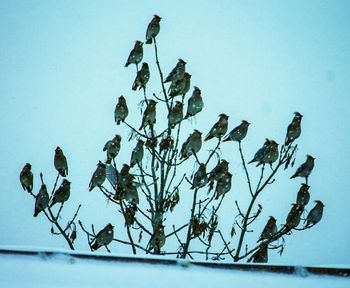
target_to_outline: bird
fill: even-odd
[[[30,193],[32,192],[33,186],[33,175],[31,171],[31,164],[27,163],[26,163],[20,173],[20,182],[24,190]]]
[[[125,189],[126,191],[130,185],[133,185],[134,175],[133,175],[129,173],[130,169],[130,166],[127,164],[123,164],[122,168],[119,173],[118,182],[118,189],[120,190],[120,194],[123,194]]]
[[[143,55],[143,44],[142,42],[137,40],[135,43],[133,50],[130,52],[129,56],[125,65],[125,67],[127,67],[131,64],[138,64],[142,61]]]
[[[190,80],[192,75],[188,74],[190,73],[185,72],[183,78],[178,80],[173,80],[169,88],[169,94],[170,98],[172,98],[179,95],[184,95],[189,91],[191,82]]]
[[[105,145],[104,146],[103,151],[107,151],[107,159],[106,164],[110,164],[111,162],[119,153],[121,145],[121,141],[122,139],[120,135],[116,134],[114,138],[111,140],[107,141]]]
[[[215,137],[221,139],[222,136],[226,134],[228,127],[228,120],[229,116],[226,116],[228,115],[222,113],[222,114],[219,115],[219,119],[214,125],[209,132],[205,138],[204,141],[207,141]]]
[[[309,188],[310,186],[304,183],[302,183],[297,195],[296,204],[300,206],[305,206],[309,203],[310,197]]]
[[[295,173],[290,178],[292,179],[297,177],[301,177],[306,178],[306,183],[307,185],[308,178],[310,175],[314,167],[314,162],[315,158],[309,155],[305,156],[307,157],[306,161],[298,167]]]
[[[40,188],[39,192],[36,196],[35,206],[34,211],[34,217],[38,217],[36,216],[42,211],[48,207],[49,201],[49,195],[47,191],[47,188],[45,184],[42,184],[41,188]]]
[[[251,258],[254,263],[267,263],[268,261],[268,245],[266,244],[262,244],[258,247],[260,248],[253,254]],[[248,262],[250,262],[249,260]]]
[[[300,136],[301,132],[301,122],[303,115],[298,112],[294,112],[295,115],[292,121],[289,125],[287,129],[286,139],[285,140],[285,145],[289,145],[290,144],[296,139]]]
[[[303,206],[300,206],[296,204],[292,204],[292,207],[286,219],[286,223],[285,225],[288,231],[295,228],[299,225],[301,218],[301,214],[302,214],[304,209]]]
[[[139,130],[141,130],[149,125],[149,126],[153,126],[156,122],[156,106],[157,102],[156,101],[151,99],[151,100],[148,101],[148,103],[147,107],[144,112],[141,126],[140,126]]]
[[[54,165],[56,169],[62,177],[66,177],[68,174],[68,166],[66,158],[61,148],[57,146],[57,147],[55,150],[54,161]]]
[[[217,165],[213,168],[209,174],[209,179],[208,177],[209,185],[209,191],[211,191],[213,189],[214,185],[214,181],[216,181],[221,178],[228,172],[229,166],[229,162],[224,159],[220,160],[222,161],[218,161]]]
[[[199,167],[195,174],[194,173],[193,182],[191,188],[192,189],[198,189],[203,187],[207,184],[208,180],[208,177],[206,171],[206,166],[204,163],[200,163]]]
[[[306,222],[306,227],[309,227],[315,225],[322,219],[323,213],[324,205],[321,201],[317,200],[315,201],[316,205],[312,208],[307,217]]]
[[[91,246],[91,250],[94,251],[95,251],[100,248],[100,247],[109,245],[112,241],[114,236],[114,232],[113,228],[115,228],[109,223],[100,231],[97,234],[95,238],[94,242]]]
[[[187,111],[186,115],[184,119],[194,116],[198,113],[202,111],[204,105],[203,100],[201,95],[201,91],[198,87],[194,86],[194,90],[191,97],[188,100]]]
[[[145,89],[146,87],[146,85],[149,80],[150,76],[150,72],[148,64],[145,62],[143,62],[142,65],[141,70],[137,72],[137,73],[136,77],[132,86],[132,90],[136,91],[135,90],[143,88]]]
[[[166,239],[164,231],[164,226],[160,224],[156,224],[154,230],[153,234],[151,237],[149,244],[149,250],[153,250],[160,251],[160,250],[164,245],[166,241]]]
[[[173,108],[172,107],[168,114],[168,127],[172,129],[173,128],[183,120],[183,103],[177,100]]]
[[[174,79],[175,81],[183,79],[185,71],[185,67],[186,63],[182,58],[178,59],[178,63],[176,65],[169,74],[166,78],[163,83],[172,82]]]
[[[124,191],[123,195],[125,200],[131,204],[134,204],[138,205],[139,203],[139,198],[137,189],[134,184],[130,184],[127,189]]]
[[[267,153],[268,151],[269,146],[271,141],[267,138],[266,139],[263,145],[255,154],[252,160],[247,163],[249,164],[254,162],[258,162],[258,164],[259,164]]]
[[[106,165],[100,161],[99,162],[95,171],[93,174],[93,175],[89,184],[89,191],[92,191],[96,186],[100,187],[104,182],[106,178]]]
[[[277,220],[272,216],[270,216],[270,217],[262,232],[260,237],[258,241],[257,242],[270,239],[272,237],[277,233],[277,227],[276,222]]]
[[[146,35],[146,44],[152,44],[152,39],[156,37],[158,34],[160,30],[160,25],[159,23],[161,19],[162,18],[157,15],[154,15],[153,18],[149,24],[147,28]]]
[[[217,183],[215,191],[216,196],[215,199],[218,199],[220,196],[225,194],[231,190],[232,182],[232,175],[230,172],[226,172],[222,177],[217,180]]]
[[[278,146],[279,144],[273,140],[270,140],[269,145],[264,156],[262,157],[261,161],[256,165],[258,166],[262,164],[269,164],[270,166],[277,160],[279,155]]]
[[[119,97],[118,102],[115,108],[114,115],[116,124],[118,125],[121,123],[119,122],[124,122],[128,115],[128,109],[126,101],[123,95]]]
[[[240,142],[245,138],[247,134],[248,128],[250,124],[248,121],[244,120],[242,120],[242,123],[238,126],[233,129],[224,139],[223,142],[231,141],[235,141]]]
[[[162,153],[162,151],[165,151],[173,147],[174,143],[174,139],[169,135],[168,135],[160,141],[159,148],[159,153]]]
[[[200,151],[202,144],[202,140],[201,135],[203,134],[199,131],[195,129],[193,133],[189,135],[189,136],[185,142],[183,144],[181,149],[180,158],[181,160],[189,158],[191,155],[196,154]]]
[[[61,184],[59,188],[55,191],[52,199],[50,205],[50,207],[52,207],[57,203],[62,203],[62,204],[68,200],[70,196],[70,186],[71,182],[66,179],[63,179]]]
[[[143,158],[144,152],[144,147],[143,149],[144,141],[140,139],[137,143],[135,148],[133,150],[131,155],[130,166],[131,167],[132,167],[136,164],[141,164]]]

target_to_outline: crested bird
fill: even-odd
[[[189,136],[185,142],[183,144],[181,149],[180,158],[181,160],[189,158],[191,155],[196,154],[200,151],[202,144],[202,140],[201,135],[203,134],[199,131],[195,129],[193,133],[189,135]]]
[[[303,115],[298,112],[294,112],[295,115],[292,121],[289,125],[287,129],[286,139],[285,140],[285,145],[289,145],[290,144],[296,139],[300,136],[301,132],[301,122]]]
[[[142,61],[143,55],[143,43],[140,41],[136,41],[134,45],[134,47],[132,51],[130,52],[129,56],[125,65],[125,67],[127,67],[131,64],[138,64]]]
[[[121,145],[121,141],[122,139],[120,135],[116,134],[114,138],[111,140],[107,141],[105,145],[104,146],[103,151],[107,151],[107,159],[106,164],[110,164],[111,162],[119,153]]]
[[[112,241],[114,236],[114,232],[113,228],[114,228],[109,222],[103,229],[98,232],[95,238],[94,242],[91,246],[91,250],[94,251],[95,251],[100,248],[100,247],[109,245]]]
[[[128,115],[128,109],[126,101],[124,97],[125,96],[120,96],[118,100],[118,102],[115,108],[114,115],[116,124],[118,125],[121,123],[119,122],[124,122]]]
[[[238,126],[236,127],[227,135],[223,141],[223,142],[230,141],[235,141],[239,142],[243,140],[246,136],[247,134],[248,128],[250,124],[248,121],[244,120],[242,120],[242,123]]]
[[[257,242],[270,239],[272,237],[277,233],[277,227],[276,222],[277,220],[272,216],[270,216],[270,217],[262,232],[258,241]]]
[[[188,100],[187,111],[186,115],[184,119],[194,116],[198,113],[202,111],[204,105],[203,100],[201,95],[201,91],[198,87],[194,86],[194,90],[191,97]]]
[[[180,80],[184,78],[185,68],[186,63],[182,58],[178,59],[178,63],[176,65],[169,74],[166,78],[163,83],[171,82]]]
[[[31,164],[27,163],[26,163],[20,173],[20,182],[24,190],[30,192],[31,194],[33,187],[33,175],[31,171]]]
[[[144,146],[144,141],[140,139],[137,143],[135,148],[133,150],[131,155],[130,166],[131,167],[132,167],[136,164],[140,164],[142,161],[144,155],[144,151],[143,144]]]
[[[306,161],[298,167],[295,173],[290,178],[292,179],[297,177],[301,177],[306,178],[306,183],[307,185],[308,178],[310,175],[314,167],[314,162],[315,158],[309,155],[305,156],[307,157]]]
[[[224,159],[220,160],[222,161],[218,161],[217,165],[213,168],[209,174],[209,179],[208,177],[209,185],[209,191],[211,191],[213,189],[214,185],[214,181],[216,181],[223,177],[228,171],[229,167],[229,162],[228,162]]]
[[[191,188],[192,189],[198,189],[203,187],[207,184],[208,180],[208,179],[206,171],[206,166],[204,163],[200,163],[199,167],[195,174],[194,173],[193,182]]]
[[[159,15],[154,15],[153,18],[149,24],[147,28],[146,35],[146,44],[152,44],[152,39],[156,37],[158,34],[160,30],[160,23],[161,17],[157,16]]]
[[[62,203],[62,204],[68,200],[70,196],[70,186],[71,182],[66,179],[63,179],[61,184],[60,186],[54,193],[52,200],[50,204],[50,207],[52,207],[57,203]]]
[[[302,183],[297,195],[296,204],[301,206],[305,206],[309,203],[310,197],[309,188],[310,186],[304,183]]]
[[[312,226],[316,224],[322,219],[323,213],[324,205],[321,201],[317,200],[315,201],[316,205],[312,208],[307,217],[306,222],[306,227]]]
[[[156,106],[157,102],[156,101],[151,99],[151,100],[148,101],[148,103],[147,107],[144,112],[141,126],[140,126],[139,130],[141,130],[146,127],[154,125],[156,122]]]
[[[267,137],[263,145],[255,154],[252,160],[247,163],[249,164],[255,162],[261,163],[266,154],[267,154],[269,146],[270,146],[271,140],[270,141]]]
[[[176,79],[173,80],[169,88],[169,94],[170,98],[180,95],[184,95],[189,91],[191,82],[191,76],[189,73],[185,72],[183,78],[178,80]]]
[[[173,128],[183,120],[183,103],[179,101],[176,101],[176,104],[171,109],[168,114],[168,127],[172,129]]]
[[[41,188],[40,188],[39,192],[36,196],[35,206],[34,211],[34,217],[38,217],[36,216],[42,211],[48,207],[49,201],[49,195],[47,191],[47,188],[45,184],[42,184]]]
[[[104,182],[106,178],[106,165],[100,161],[99,162],[97,165],[97,167],[93,174],[93,175],[89,184],[89,191],[92,191],[96,186],[100,187]]]
[[[228,115],[222,113],[222,114],[219,115],[219,119],[214,125],[209,132],[205,138],[204,141],[207,141],[215,137],[221,139],[221,137],[225,134],[226,134],[228,127],[228,120],[229,116],[226,116]]]
[[[61,148],[57,146],[57,147],[55,150],[54,161],[54,165],[56,169],[62,177],[66,177],[68,174],[68,166],[66,158]]]
[[[230,172],[226,172],[222,177],[217,180],[217,184],[215,189],[215,193],[216,195],[215,199],[218,199],[220,196],[225,194],[231,190],[232,184],[232,175]]]
[[[296,204],[292,204],[292,207],[288,215],[287,216],[285,225],[288,231],[295,228],[299,225],[301,218],[301,214],[302,214],[304,210],[303,206],[300,206]]]
[[[138,71],[136,77],[132,86],[132,90],[135,90],[143,88],[145,89],[146,87],[146,85],[149,80],[150,76],[150,72],[148,64],[145,62],[143,62],[140,71]]]

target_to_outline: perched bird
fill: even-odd
[[[131,167],[135,166],[134,165],[139,163],[139,165],[142,161],[144,153],[144,147],[143,149],[144,141],[140,139],[137,143],[135,148],[133,150],[131,155],[130,166]]]
[[[187,112],[185,118],[186,119],[190,117],[194,116],[198,113],[202,111],[204,105],[203,100],[201,96],[201,91],[198,87],[194,86],[194,90],[191,97],[190,97],[188,101]]]
[[[153,250],[160,251],[160,250],[164,245],[166,241],[166,239],[164,231],[164,226],[158,223],[154,229],[154,231],[149,243],[149,250]]]
[[[105,145],[104,146],[103,151],[107,151],[107,159],[106,164],[110,164],[113,159],[117,156],[120,150],[121,144],[121,140],[122,140],[121,136],[117,134],[112,140],[107,141]]]
[[[279,155],[278,146],[279,144],[274,141],[275,140],[270,140],[269,145],[264,156],[262,157],[261,161],[256,165],[258,166],[262,164],[267,164],[271,165],[277,160]]]
[[[198,169],[194,175],[193,182],[191,188],[192,189],[198,189],[203,187],[207,184],[208,180],[208,179],[206,171],[206,165],[203,163],[201,163]]]
[[[295,173],[290,178],[302,177],[306,178],[306,184],[308,179],[314,167],[314,162],[315,158],[309,155],[307,155],[307,158],[305,162],[298,167]]]
[[[267,263],[268,261],[268,245],[264,244],[262,244],[258,247],[260,248],[252,255],[252,261],[255,263]],[[249,260],[248,262],[250,262]]]
[[[244,120],[242,120],[242,123],[238,126],[233,129],[226,137],[223,141],[223,142],[230,141],[235,141],[239,142],[243,140],[246,136],[247,134],[248,128],[250,124],[248,121]]]
[[[301,122],[303,115],[298,112],[294,112],[295,115],[292,121],[289,125],[287,129],[287,133],[285,141],[285,145],[289,145],[291,143],[300,136],[301,132]]]
[[[149,125],[150,126],[155,124],[156,122],[156,106],[157,102],[153,100],[149,100],[148,103],[147,107],[144,112],[141,126],[140,126],[139,130],[141,130]]]
[[[310,197],[309,188],[310,186],[306,184],[302,183],[300,188],[298,192],[297,197],[296,204],[300,206],[305,206],[309,203]]]
[[[185,68],[186,63],[184,60],[180,59],[178,59],[178,63],[177,64],[172,70],[166,78],[164,82],[163,83],[171,82],[183,79],[184,78]]]
[[[160,25],[159,23],[161,19],[162,18],[157,15],[154,15],[153,19],[152,19],[147,28],[146,35],[146,44],[152,44],[152,39],[156,37],[158,34],[160,30]]]
[[[126,164],[123,164],[123,166],[119,173],[118,182],[118,189],[120,190],[120,194],[126,190],[131,186],[129,185],[133,185],[134,175],[133,175],[129,173],[130,169],[130,166]]]
[[[229,162],[225,161],[227,160],[222,159],[222,160],[217,163],[217,164],[212,170],[209,174],[209,191],[211,191],[213,189],[214,185],[214,181],[216,181],[223,177],[228,171],[229,167]]]
[[[94,251],[95,251],[101,247],[104,246],[106,246],[111,243],[112,239],[113,241],[114,233],[113,226],[109,223],[100,231],[97,234],[95,238],[94,242],[91,246],[91,250]]]
[[[323,213],[324,204],[321,201],[317,200],[315,201],[316,205],[312,208],[307,217],[306,222],[306,227],[312,226],[316,224],[322,219]]]
[[[158,153],[162,153],[162,151],[167,150],[173,147],[174,143],[174,139],[169,135],[166,136],[166,137],[162,139],[159,145],[160,152]]]
[[[276,222],[277,220],[272,216],[270,216],[270,217],[262,232],[260,237],[258,241],[257,242],[270,239],[272,237],[277,233],[277,227]]]
[[[115,108],[114,115],[116,124],[118,125],[121,123],[119,122],[124,122],[128,115],[128,109],[126,101],[124,97],[122,96],[120,96],[118,100],[118,102]]]
[[[48,207],[49,201],[49,195],[47,191],[47,188],[45,184],[42,184],[41,188],[40,188],[39,192],[36,197],[34,213],[34,217],[38,217],[36,216],[42,211]]]
[[[104,182],[106,178],[106,165],[100,161],[99,162],[95,171],[93,174],[93,175],[89,184],[89,191],[91,191],[97,186],[101,186]]]
[[[217,183],[215,191],[216,195],[215,199],[218,199],[220,196],[225,194],[231,190],[232,182],[232,175],[230,172],[226,172],[222,177],[217,180]]]
[[[263,146],[256,152],[252,160],[247,163],[249,164],[255,162],[261,163],[265,155],[267,154],[269,146],[271,141],[267,138],[266,139]]]
[[[20,174],[20,182],[22,186],[25,191],[32,192],[33,186],[33,175],[31,171],[31,164],[27,163],[26,163],[22,170]]]
[[[125,200],[131,204],[135,204],[138,205],[139,203],[139,198],[137,189],[134,184],[130,185],[129,185],[128,189],[125,190],[123,195]]]
[[[171,98],[180,95],[184,95],[189,91],[191,82],[190,79],[191,79],[191,75],[189,73],[185,72],[183,78],[179,80],[173,80],[169,88],[169,95]]]
[[[219,115],[219,119],[214,125],[209,132],[204,140],[205,141],[207,141],[215,137],[221,139],[221,137],[225,134],[226,134],[228,127],[228,120],[229,116],[226,116],[228,115],[222,113],[222,114]]]
[[[132,87],[132,90],[135,90],[143,88],[145,89],[146,87],[146,85],[149,80],[150,76],[150,72],[148,64],[145,62],[143,62],[142,65],[141,70],[137,72],[137,74]]]
[[[62,177],[66,177],[68,174],[68,166],[66,158],[61,148],[59,147],[58,146],[55,150],[54,161],[54,165],[56,169]]]
[[[183,120],[183,106],[182,102],[178,101],[176,101],[176,103],[174,107],[169,111],[168,118],[168,126],[169,128],[173,128]]]
[[[203,134],[199,131],[197,130],[193,130],[195,131],[191,134],[189,136],[182,146],[180,155],[180,159],[186,159],[190,157],[190,156],[199,152],[201,148],[202,144],[202,140],[201,135]]]
[[[304,209],[303,206],[300,206],[296,204],[293,204],[291,209],[286,219],[286,224],[285,224],[288,231],[295,228],[299,225],[301,218],[301,214],[302,214]]]
[[[133,49],[130,53],[127,61],[125,65],[125,67],[127,67],[131,64],[138,64],[142,61],[143,55],[143,46],[142,48],[143,43],[140,41],[136,41]]]
[[[66,179],[64,179],[63,178],[62,183],[59,188],[55,191],[51,202],[49,207],[53,207],[56,203],[62,203],[62,204],[68,200],[70,196],[70,186],[71,182]]]

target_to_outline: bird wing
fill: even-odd
[[[107,165],[106,170],[106,176],[111,185],[114,187],[118,184],[119,174],[119,172],[111,165]]]

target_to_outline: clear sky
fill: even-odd
[[[78,202],[84,204],[79,219],[100,227],[115,219],[115,209],[107,204],[99,192],[87,193],[87,187],[98,160],[104,160],[103,146],[116,132],[125,136],[120,161],[129,161],[130,145],[126,141],[128,130],[114,127],[113,112],[117,99],[122,93],[126,96],[131,112],[129,121],[139,126],[140,118],[137,103],[142,99],[141,94],[130,90],[135,74],[134,67],[123,68],[135,40],[144,40],[146,28],[154,13],[162,16],[161,31],[157,39],[162,67],[165,74],[173,68],[179,56],[188,62],[187,69],[192,75],[192,84],[201,88],[206,108],[195,122],[184,124],[184,138],[195,128],[207,133],[221,112],[230,115],[229,128],[234,128],[243,118],[252,123],[244,145],[247,157],[251,158],[267,136],[282,144],[294,111],[299,111],[304,115],[296,165],[302,164],[307,153],[316,157],[316,166],[310,179],[312,200],[321,199],[325,204],[324,220],[313,229],[287,237],[286,250],[281,258],[272,251],[271,262],[309,264],[350,263],[348,216],[350,177],[349,139],[350,45],[350,1],[184,1],[0,1],[0,130],[3,136],[0,142],[0,177],[2,184],[0,219],[0,245],[26,245],[66,247],[62,239],[51,237],[46,219],[32,217],[33,201],[20,187],[18,177],[24,163],[31,162],[35,176],[35,194],[39,188],[39,173],[43,172],[47,183],[50,187],[56,175],[53,165],[54,150],[58,144],[64,151],[69,161],[69,178],[72,182],[72,195],[63,215],[72,214]],[[279,223],[283,223],[302,180],[288,180],[293,171],[289,170],[280,177],[258,203],[264,204],[264,211],[256,228],[258,234],[269,215],[275,215]],[[229,229],[236,213],[233,203],[236,199],[244,205],[248,198],[243,171],[235,143],[228,143],[221,151],[229,161],[235,185],[222,211],[221,224]],[[159,80],[154,62],[153,47],[146,46],[144,60],[150,63],[151,76],[149,91],[160,93]],[[85,237],[80,234],[78,249],[88,249]],[[118,253],[130,253],[126,248],[115,246],[112,251]],[[189,205],[190,198],[183,197],[184,205]],[[114,223],[123,231],[123,223]],[[250,167],[251,172],[257,176],[258,171]]]

